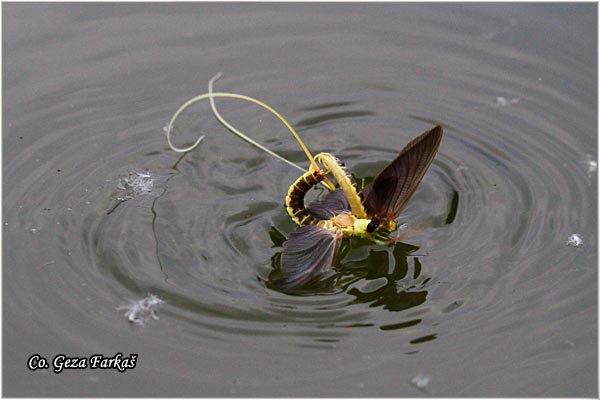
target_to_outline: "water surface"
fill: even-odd
[[[7,4],[3,5],[3,379],[5,396],[597,396],[597,4],[116,4]],[[226,73],[215,89],[251,95],[273,106],[290,120],[314,152],[328,151],[342,158],[357,178],[373,177],[413,137],[439,123],[446,130],[439,154],[399,222],[424,227],[396,248],[355,243],[337,265],[347,279],[332,290],[295,297],[272,289],[268,282],[281,239],[295,229],[283,206],[284,196],[299,172],[232,136],[215,121],[205,103],[190,112],[174,139],[182,147],[205,133],[206,139],[198,149],[182,157],[168,149],[163,128],[180,103],[205,91],[208,80],[219,71]],[[257,107],[236,100],[218,100],[220,112],[245,133],[296,162],[307,165],[299,146],[275,119]],[[137,368],[124,372],[99,370],[29,371],[26,362],[32,354],[88,357],[94,354],[112,355],[138,353]],[[151,294],[163,300],[156,320],[149,318],[144,326],[129,322],[120,307]],[[566,245],[571,234],[581,235],[581,246]]]

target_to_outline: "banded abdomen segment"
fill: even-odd
[[[310,214],[306,208],[304,201],[306,195],[311,188],[324,180],[324,174],[319,171],[308,171],[297,179],[290,187],[286,199],[286,209],[291,218],[299,225],[314,225],[320,220],[318,220]]]

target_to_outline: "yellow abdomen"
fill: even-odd
[[[364,219],[367,218],[366,212],[359,195],[354,180],[341,161],[331,154],[329,153],[319,153],[315,158],[325,166],[328,171],[333,175],[349,202],[353,215],[360,219]]]

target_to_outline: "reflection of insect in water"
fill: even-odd
[[[284,243],[280,261],[281,277],[273,283],[283,289],[295,289],[317,279],[326,272],[335,261],[342,237],[354,236],[363,237],[380,244],[391,243],[398,240],[389,238],[390,233],[396,230],[397,226],[396,220],[419,184],[437,152],[442,136],[442,126],[437,126],[411,141],[390,164],[377,175],[372,183],[368,185],[359,193],[355,182],[340,160],[328,153],[320,153],[315,157],[326,169],[316,169],[312,166],[291,185],[286,200],[287,213],[300,227],[295,230]],[[340,188],[326,195],[324,199],[305,207],[304,199],[308,191],[323,180],[326,174],[331,174],[339,184]]]
[[[315,160],[291,125],[272,108],[257,100],[247,96],[231,93],[213,93],[212,85],[219,75],[209,81],[209,92],[198,96],[184,103],[173,116],[167,128],[167,140],[172,150],[183,153],[193,150],[205,136],[200,137],[193,145],[186,148],[177,148],[172,143],[170,137],[175,121],[184,110],[194,103],[206,99],[210,100],[213,114],[225,127],[244,140],[290,165],[303,171],[304,169],[261,145],[239,131],[223,119],[215,108],[214,97],[225,97],[241,99],[259,105],[277,117],[295,137],[310,161],[310,168],[292,184],[286,198],[286,207],[289,215],[299,226],[284,243],[279,265],[281,276],[272,283],[284,290],[293,290],[317,280],[329,271],[336,258],[342,238],[352,236],[363,237],[379,244],[398,242],[402,237],[390,238],[390,234],[397,229],[396,220],[416,189],[434,158],[442,138],[442,129],[440,125],[422,134],[407,144],[397,157],[375,177],[374,181],[359,192],[355,182],[340,160],[328,153],[319,153]],[[309,190],[320,183],[332,191],[321,200],[306,207],[304,201]],[[325,175],[330,175],[339,183],[337,190]],[[316,162],[322,163],[323,169]]]

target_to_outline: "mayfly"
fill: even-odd
[[[379,244],[392,243],[400,239],[389,237],[397,228],[396,220],[415,191],[436,155],[443,135],[441,126],[437,126],[409,142],[395,159],[375,177],[372,183],[359,190],[352,176],[341,161],[329,153],[321,153],[313,157],[291,125],[274,109],[258,100],[236,93],[217,93],[212,91],[212,83],[219,78],[219,74],[210,80],[208,93],[197,96],[184,103],[172,117],[166,130],[168,144],[172,150],[183,153],[193,150],[205,136],[200,137],[194,144],[186,148],[178,148],[173,145],[170,137],[175,121],[183,111],[198,101],[209,99],[213,113],[220,123],[239,137],[275,157],[300,170],[304,169],[256,142],[232,126],[220,116],[214,103],[214,97],[229,97],[251,102],[262,107],[277,117],[293,135],[300,145],[310,162],[310,168],[290,186],[285,202],[288,214],[300,226],[292,232],[284,243],[279,265],[281,277],[272,283],[284,290],[294,290],[323,277],[334,264],[342,238],[352,236],[363,237]],[[331,191],[321,200],[305,206],[305,198],[310,189],[321,183]],[[337,190],[326,175],[332,176],[340,186]]]
[[[323,165],[324,169],[317,169],[312,166],[290,186],[286,200],[286,208],[289,215],[300,227],[290,234],[288,240],[284,242],[280,262],[281,278],[274,282],[279,287],[285,290],[296,289],[318,279],[328,271],[335,261],[342,238],[353,236],[367,238],[379,244],[394,242],[388,236],[398,228],[396,220],[415,191],[433,160],[441,142],[443,131],[441,126],[437,126],[409,142],[396,158],[375,177],[373,181],[359,192],[356,183],[342,161],[328,153],[321,153],[314,157]],[[340,188],[328,193],[322,200],[305,206],[305,197],[310,189],[321,182],[328,173],[334,177]]]

